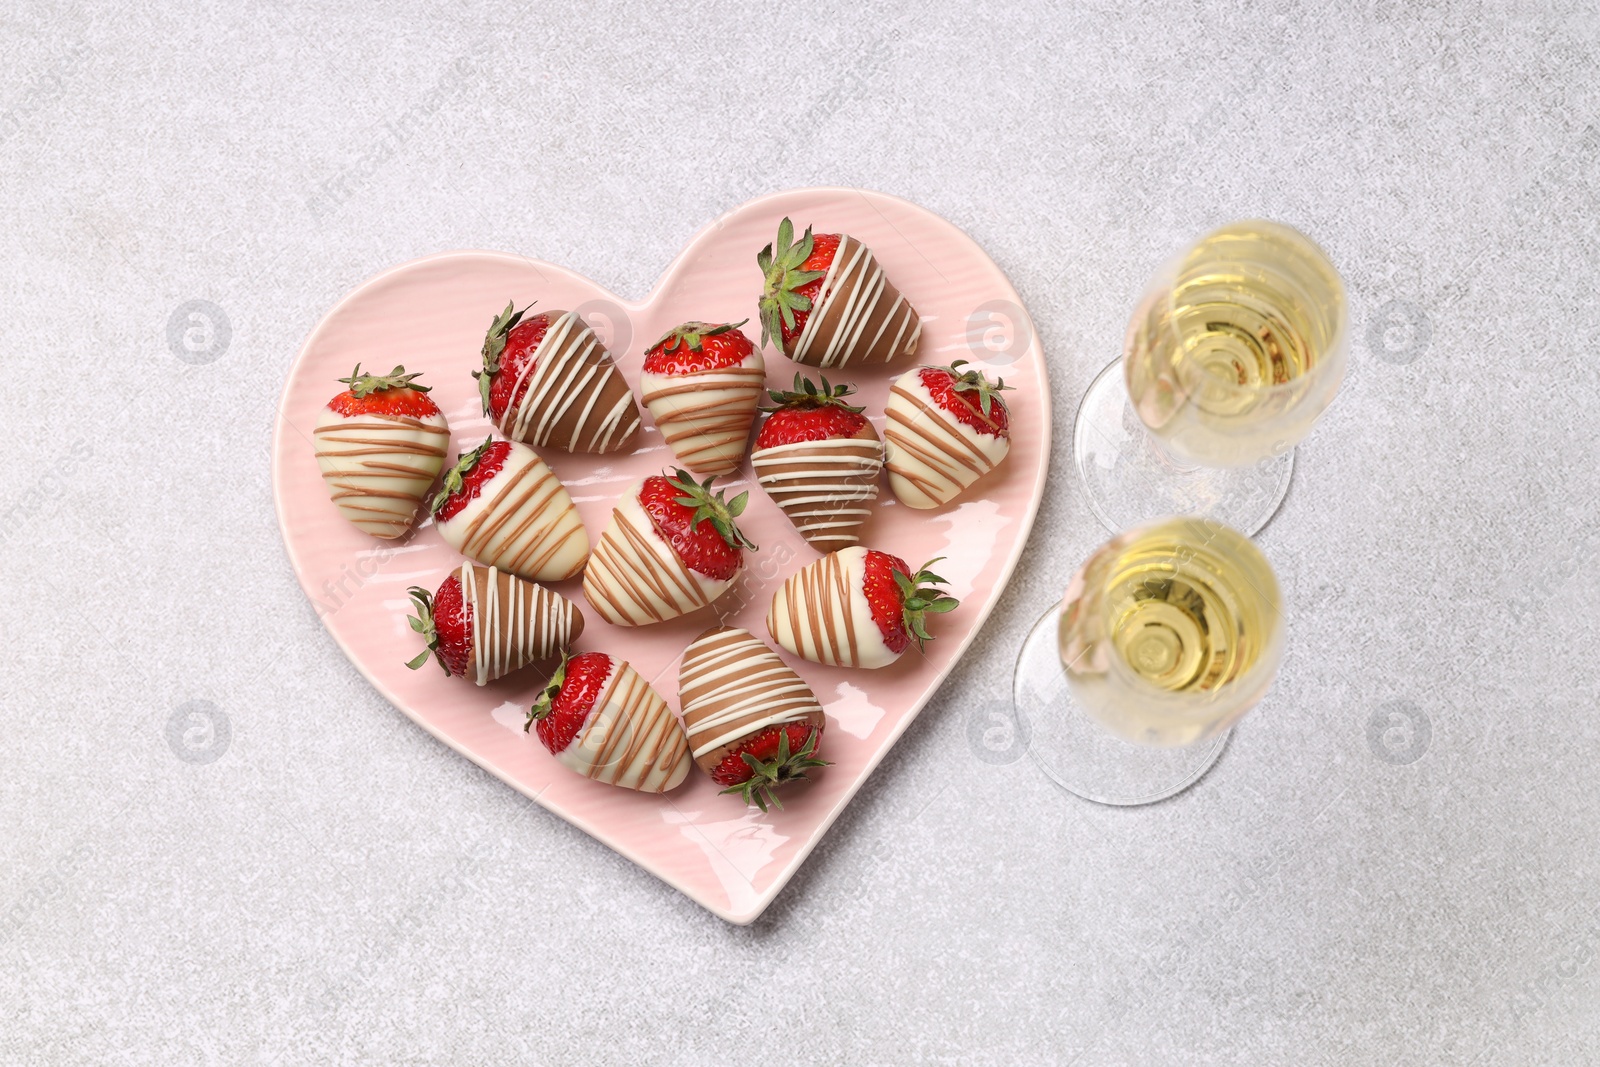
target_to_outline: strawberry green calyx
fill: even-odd
[[[855,392],[855,387],[849,384],[831,385],[827,378],[822,376],[820,386],[796,373],[792,391],[767,390],[774,406],[764,406],[759,410],[770,413],[781,408],[818,408],[826,406],[836,406],[853,413],[861,413],[864,408],[847,404],[843,398]]]
[[[937,557],[925,564],[913,575],[907,575],[896,568],[891,572],[903,599],[903,619],[906,630],[917,640],[919,649],[924,648],[927,641],[932,639],[925,626],[925,615],[930,612],[940,614],[950,612],[960,603],[932,585],[948,585],[947,580],[933,573],[929,568],[946,557]]]
[[[414,380],[421,376],[421,372],[407,374],[403,366],[398,365],[387,375],[362,374],[359,362],[350,377],[338,379],[339,383],[349,385],[351,395],[358,399],[364,398],[373,393],[391,389],[409,389],[423,393],[429,392],[431,387],[414,384]]]
[[[738,549],[757,550],[757,545],[749,540],[733,521],[743,513],[748,503],[749,492],[742,492],[730,501],[726,500],[724,492],[711,492],[715,476],[708,476],[704,483],[697,482],[692,474],[685,469],[676,468],[674,477],[667,478],[667,483],[684,494],[674,499],[679,505],[696,509],[689,523],[691,531],[702,521],[710,521],[718,533],[729,546]]]
[[[780,728],[778,750],[773,759],[764,762],[747,751],[740,756],[751,769],[751,777],[744,782],[722,790],[722,794],[738,794],[747,804],[756,806],[766,814],[769,804],[781,810],[783,806],[775,792],[776,788],[788,782],[808,780],[807,771],[814,768],[829,766],[828,762],[814,757],[820,731],[813,729],[809,734],[805,743],[799,751],[790,753],[787,730]]]
[[[459,455],[457,463],[445,474],[440,491],[434,497],[430,505],[430,513],[437,514],[451,496],[462,489],[464,476],[473,469],[493,442],[492,435],[474,450]]]
[[[736,323],[720,324],[710,324],[696,321],[683,323],[661,337],[651,348],[660,347],[667,352],[675,351],[680,345],[686,345],[692,351],[702,350],[703,339],[724,334],[743,326],[748,319]]]
[[[528,732],[534,723],[548,717],[552,710],[554,701],[559,694],[564,684],[567,666],[570,658],[570,653],[563,651],[560,664],[530,708],[524,724],[524,732]]]
[[[993,383],[980,371],[975,369],[961,370],[962,366],[970,366],[967,361],[958,359],[948,366],[931,368],[948,372],[953,379],[952,388],[957,392],[976,392],[978,396],[979,406],[984,416],[989,417],[993,403],[999,403],[1002,409],[1008,410],[1006,403],[999,394],[1003,391],[1014,391],[1014,387],[1006,386],[1002,378]]]
[[[782,338],[780,326],[793,329],[795,311],[809,311],[813,307],[810,298],[797,292],[799,288],[823,276],[825,272],[802,270],[801,266],[812,254],[814,239],[809,225],[799,243],[793,242],[793,225],[786,216],[781,222],[775,244],[769,244],[756,257],[764,277],[764,286],[759,305],[763,328],[762,343],[764,347],[772,338]]]
[[[408,618],[408,622],[413,630],[423,636],[426,646],[422,653],[406,663],[408,668],[415,670],[421,668],[431,655],[437,657],[439,664],[449,676],[450,671],[439,645],[439,639],[432,613],[433,605],[432,594],[426,589],[419,587],[410,587],[407,592],[414,602],[417,614]]]
[[[504,310],[493,321],[486,335],[482,350],[483,365],[481,370],[471,372],[478,381],[484,414],[489,413],[491,382],[500,369],[499,360],[504,351],[509,334],[521,321],[533,304],[526,305],[520,312],[515,310],[514,301],[510,301]]]

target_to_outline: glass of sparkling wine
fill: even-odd
[[[1206,517],[1165,517],[1125,531],[1098,548],[1073,575],[1061,605],[1047,613],[1029,635],[1017,664],[1014,696],[1019,725],[1029,738],[1029,753],[1058,784],[1084,798],[1114,805],[1144,804],[1169,797],[1197,781],[1221,753],[1233,724],[1265,695],[1279,666],[1285,641],[1284,613],[1274,572],[1258,548],[1243,534]]]
[[[1083,398],[1075,425],[1075,455],[1092,510],[1113,532],[1163,514],[1204,514],[1253,535],[1274,514],[1286,493],[1293,464],[1292,447],[1305,437],[1339,390],[1348,362],[1348,311],[1343,281],[1323,251],[1300,231],[1272,221],[1236,222],[1209,233],[1169,262],[1151,283],[1131,319],[1121,360],[1102,371]]]

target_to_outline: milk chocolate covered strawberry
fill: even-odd
[[[473,372],[478,381],[484,411],[504,436],[527,444],[578,453],[609,453],[629,448],[642,421],[634,397],[607,350],[578,314],[556,310],[527,315],[528,308],[516,312],[512,303],[493,321],[482,346],[482,369]]]
[[[433,655],[448,674],[467,677],[481,686],[538,661],[549,659],[564,650],[583,632],[583,615],[571,601],[544,587],[492,568],[465,562],[444,579],[434,594],[419,586],[408,589],[416,613],[409,620],[412,629],[422,637],[426,648],[406,665],[417,670]]]
[[[765,281],[759,305],[763,328],[763,346],[770,341],[796,362],[828,368],[850,364],[883,364],[916,350],[922,326],[915,310],[888,278],[868,247],[846,234],[813,235],[810,226],[797,243],[791,222],[787,217],[781,222],[775,243],[765,247],[756,257]]]
[[[825,714],[809,686],[774,652],[744,629],[717,626],[702,633],[683,654],[679,678],[680,705],[692,755],[700,768],[728,793],[735,794],[766,812],[769,804],[782,808],[775,791],[788,783],[807,779],[809,770],[828,765],[816,755],[825,724]]]

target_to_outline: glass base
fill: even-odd
[[[1053,606],[1032,628],[1018,658],[1014,680],[1014,698],[1018,720],[1027,723],[1029,731],[1028,754],[1044,773],[1064,789],[1087,800],[1107,805],[1132,806],[1152,803],[1173,796],[1197,782],[1217,760],[1231,735],[1231,730],[1186,748],[1162,748],[1137,745],[1124,740],[1087,714],[1071,695],[1058,652],[1059,606]]]
[[[1075,422],[1074,454],[1091,509],[1108,530],[1117,533],[1150,519],[1171,515],[1205,515],[1248,535],[1253,535],[1275,514],[1287,493],[1293,468],[1293,450],[1253,467],[1234,469],[1179,466],[1159,448],[1128,400],[1120,359],[1098,374],[1083,398]]]

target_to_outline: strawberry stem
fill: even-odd
[[[925,563],[914,575],[908,575],[896,568],[892,570],[892,576],[902,596],[904,626],[917,641],[920,651],[932,637],[926,630],[925,617],[927,613],[945,614],[959,605],[959,601],[933,586],[948,585],[948,581],[928,569],[946,557],[937,557]]]
[[[410,587],[407,592],[414,602],[417,614],[407,620],[413,630],[423,636],[426,646],[422,652],[405,664],[412,670],[420,669],[431,655],[436,657],[448,677],[450,671],[442,653],[433,613],[432,593],[422,587]]]
[[[375,392],[403,388],[425,393],[431,391],[431,387],[414,384],[414,380],[420,377],[422,372],[408,374],[403,366],[398,365],[387,375],[362,374],[359,362],[355,367],[350,377],[338,379],[339,383],[351,386],[350,393],[359,400]]]
[[[692,351],[701,351],[704,338],[718,336],[743,326],[749,320],[745,319],[737,323],[719,324],[710,324],[696,321],[683,323],[661,337],[651,348],[660,347],[666,352],[674,351],[684,343]]]
[[[756,806],[766,814],[769,804],[781,810],[783,806],[774,791],[780,786],[788,782],[808,780],[807,770],[831,765],[826,761],[814,757],[821,730],[813,728],[801,749],[791,754],[787,728],[779,726],[778,750],[772,760],[762,761],[748,752],[741,753],[741,758],[751,769],[751,777],[744,782],[722,790],[722,794],[736,794],[741,796],[747,804]]]
[[[999,403],[1003,410],[1009,410],[1004,400],[999,394],[1003,391],[1014,391],[1014,387],[1005,385],[1003,378],[993,383],[978,369],[960,370],[965,366],[971,367],[966,360],[959,359],[946,366],[929,368],[948,372],[952,378],[952,388],[957,392],[977,392],[980,410],[986,418],[990,415],[992,404]]]
[[[492,378],[501,370],[499,360],[505,348],[510,331],[517,326],[535,302],[531,302],[520,311],[515,311],[514,301],[510,301],[505,309],[493,321],[487,333],[481,351],[483,362],[482,369],[473,371],[473,377],[478,380],[484,414],[489,414]]]
[[[744,535],[734,521],[745,509],[748,503],[749,492],[742,492],[731,501],[726,500],[724,491],[711,492],[715,476],[708,476],[703,484],[696,481],[693,475],[685,469],[676,468],[674,477],[667,477],[668,483],[684,494],[674,499],[677,504],[695,509],[689,525],[691,531],[702,521],[710,521],[718,533],[730,547],[755,551],[759,547]]]
[[[528,731],[536,721],[544,720],[551,713],[554,699],[558,696],[565,682],[565,675],[570,655],[568,651],[563,651],[559,665],[529,710],[524,726],[524,732]]]
[[[430,505],[430,512],[436,515],[452,495],[462,490],[464,476],[476,466],[493,441],[492,435],[470,452],[460,453],[456,464],[445,474],[440,491],[435,495]]]
[[[844,398],[855,392],[855,387],[848,384],[832,385],[825,376],[820,378],[820,386],[796,372],[792,391],[767,390],[775,406],[764,406],[760,410],[769,414],[781,408],[806,409],[835,406],[854,413],[863,412],[863,408],[845,403]]]
[[[793,242],[793,224],[787,216],[781,222],[775,243],[767,245],[756,257],[764,277],[764,289],[758,305],[763,325],[762,346],[766,346],[771,338],[781,338],[781,328],[794,329],[796,312],[812,310],[811,300],[796,290],[823,276],[826,272],[802,270],[801,266],[811,255],[814,243],[811,227],[807,228],[799,243]]]

